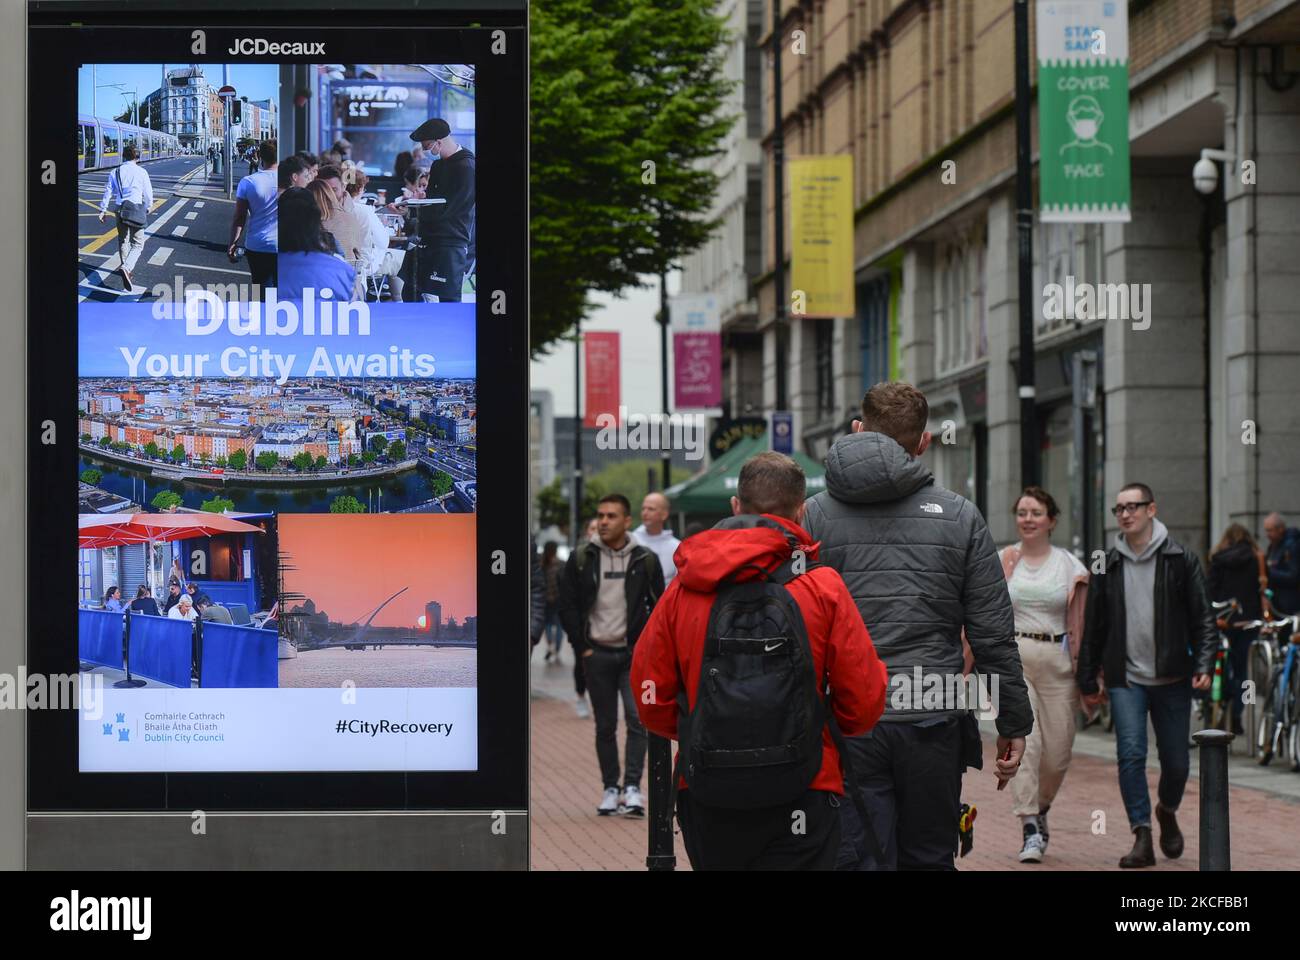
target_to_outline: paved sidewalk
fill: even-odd
[[[539,870],[645,870],[646,821],[596,816],[600,784],[594,749],[593,720],[577,718],[573,706],[571,650],[565,649],[563,666],[544,666],[541,651],[534,652],[532,718],[532,866]],[[958,862],[959,870],[1113,870],[1132,844],[1118,787],[1114,760],[1100,756],[1107,742],[1091,733],[1085,734],[1050,816],[1051,841],[1046,860],[1040,865],[1020,865],[1016,858],[1022,837],[1019,822],[1012,814],[1010,791],[997,792],[992,770],[994,747],[992,737],[985,736],[985,771],[969,771],[964,781],[964,799],[978,806],[974,851]],[[1231,785],[1232,861],[1236,870],[1300,870],[1300,801],[1276,792]],[[1157,850],[1158,870],[1195,871],[1198,860],[1199,781],[1192,777],[1178,818],[1186,838],[1186,851],[1179,861],[1167,861]],[[690,867],[677,837],[678,870]],[[1149,767],[1148,776],[1154,802],[1158,771]],[[1300,778],[1300,774],[1269,770],[1279,778]],[[1279,780],[1279,788],[1292,789],[1290,780]]]

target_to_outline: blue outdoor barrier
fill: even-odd
[[[122,649],[123,613],[89,609],[78,609],[79,658],[83,661],[118,669],[123,667]]]
[[[205,620],[202,625],[201,684],[204,688],[233,688],[278,687],[278,632],[243,626],[232,626]]]
[[[195,580],[198,595],[206,594],[215,603],[227,607],[234,603],[244,603],[251,610],[257,609],[255,585],[253,580],[227,581]]]
[[[189,688],[191,684],[193,627],[191,621],[141,615],[132,617],[130,643],[132,674],[177,687]]]

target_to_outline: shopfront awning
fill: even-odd
[[[739,474],[745,462],[755,455],[771,448],[767,434],[740,440],[722,456],[716,459],[705,471],[669,488],[666,492],[675,514],[698,514],[727,515],[731,514],[730,497],[737,495]],[[824,465],[799,452],[794,452],[793,459],[802,467],[807,477],[807,495],[811,496],[825,489]]]

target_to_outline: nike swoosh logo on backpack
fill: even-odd
[[[765,644],[764,652],[770,652],[778,648],[784,644],[786,640],[781,640],[773,644]]]

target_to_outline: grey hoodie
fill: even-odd
[[[1126,561],[1123,565],[1123,580],[1126,632],[1126,673],[1128,682],[1149,685],[1157,685],[1174,682],[1180,678],[1157,678],[1155,666],[1154,584],[1157,563],[1156,555],[1168,536],[1167,528],[1158,518],[1153,520],[1151,539],[1140,553],[1134,553],[1121,532],[1116,535],[1116,548]]]
[[[597,599],[589,615],[589,637],[592,642],[607,647],[627,647],[627,602],[625,594],[625,581],[627,568],[636,540],[629,536],[624,546],[618,550],[612,549],[597,538],[594,542],[599,558]]]
[[[827,456],[827,490],[808,500],[803,527],[821,543],[819,559],[839,571],[853,596],[878,653],[889,671],[891,683],[883,721],[924,721],[953,711],[896,710],[892,695],[898,687],[895,678],[914,676],[914,671],[960,675],[963,667],[962,631],[964,627],[979,673],[998,676],[998,731],[1006,737],[1025,736],[1032,728],[1032,715],[1015,640],[1013,612],[1001,564],[980,512],[962,497],[935,484],[931,470],[887,436],[866,431],[837,439]]]

